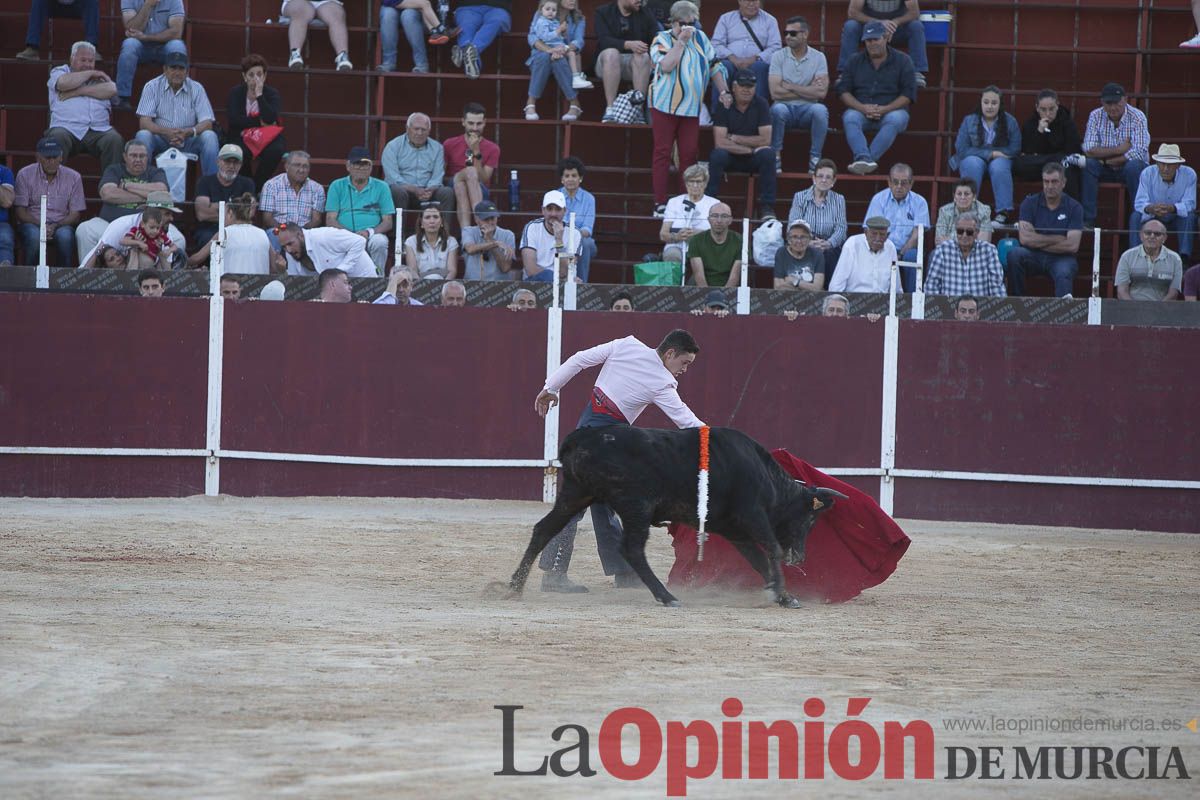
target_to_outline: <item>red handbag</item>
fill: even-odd
[[[255,157],[259,156],[263,150],[283,132],[283,126],[276,124],[247,128],[242,131],[242,138],[245,145]]]

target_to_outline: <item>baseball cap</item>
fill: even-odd
[[[174,51],[167,54],[164,58],[164,65],[168,67],[177,66],[187,67],[189,63],[187,54],[183,52]]]
[[[806,221],[802,219],[796,219],[788,224],[787,229],[789,233],[794,228],[798,227],[802,228],[811,235],[813,235],[813,231],[811,225]]]
[[[861,41],[884,38],[886,34],[886,29],[882,22],[876,21],[870,21],[863,28],[863,32],[861,36]]]
[[[174,199],[172,194],[168,191],[155,191],[148,194],[145,206],[147,208],[160,208],[180,213],[183,211],[174,205]]]
[[[553,205],[566,209],[566,199],[562,192],[557,190],[552,190],[545,193],[541,204],[543,208]]]
[[[44,137],[38,140],[36,147],[37,154],[48,158],[61,157],[63,153],[62,147],[58,141],[51,137]]]
[[[729,309],[729,304],[723,292],[719,289],[713,289],[706,295],[705,302],[705,307],[715,307],[727,310]]]
[[[498,218],[500,214],[496,205],[492,202],[488,200],[484,200],[475,205],[474,209],[474,214],[480,219],[491,219]]]
[[[351,148],[347,157],[347,162],[357,162],[365,160],[373,163],[370,150],[363,146],[356,146]]]
[[[218,156],[219,160],[234,159],[240,162],[243,160],[242,148],[235,144],[230,143],[225,145],[220,148]]]
[[[1110,102],[1118,100],[1125,96],[1125,91],[1122,85],[1114,82],[1108,82],[1103,88],[1101,92],[1101,100],[1105,102]]]
[[[886,217],[880,216],[873,216],[865,219],[865,227],[869,229],[882,230],[888,230],[890,227],[890,222]]]
[[[742,86],[756,86],[757,82],[757,79],[753,71],[742,69],[737,71],[734,77],[734,84]]]

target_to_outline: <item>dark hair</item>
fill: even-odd
[[[564,8],[563,4],[560,0],[556,0],[558,8],[558,19],[568,21],[572,24],[584,18],[584,15],[579,10],[577,2],[575,9],[568,10]],[[539,3],[538,6],[540,10],[542,3]]]
[[[137,285],[140,287],[142,283],[148,280],[157,280],[161,283],[163,282],[161,274],[157,271],[152,269],[146,269],[139,272],[137,276]]]
[[[802,24],[806,29],[810,28],[808,21],[804,16],[798,15],[787,18],[784,25],[796,23]]]
[[[964,301],[975,302],[978,306],[978,299],[973,295],[968,293],[960,296],[956,299],[955,304],[955,308]]]
[[[436,206],[429,206],[421,210],[420,217],[423,222],[423,215],[429,211],[438,211],[440,222],[438,233],[437,249],[440,251],[448,248],[448,240],[449,236],[445,220],[446,215],[442,213],[441,209]],[[418,228],[414,235],[417,253],[423,253],[427,241],[421,221],[418,221]]]
[[[838,171],[836,163],[832,159],[826,158],[821,158],[818,162],[813,172],[815,175],[815,172],[821,169],[826,168],[832,169],[836,177]]]
[[[253,222],[252,218],[257,201],[253,193],[246,192],[241,195],[228,201],[227,208],[239,222],[248,223]]]
[[[1053,173],[1057,174],[1065,179],[1065,168],[1060,162],[1052,161],[1044,165],[1041,172],[1043,176]]]
[[[126,263],[126,257],[118,248],[105,244],[101,243],[98,248],[92,262],[92,268],[107,268],[107,264],[105,260],[105,255],[109,252],[115,252],[120,256],[122,263]]]
[[[265,73],[268,69],[268,64],[264,57],[256,53],[247,54],[240,62],[240,68],[243,75],[255,67],[261,67]]]
[[[981,96],[988,93],[996,93],[1000,99],[1000,107],[998,111],[993,144],[996,149],[1002,149],[1008,145],[1009,141],[1007,119],[1008,115],[1003,106],[1003,95],[1000,89],[994,85],[988,85],[982,89]],[[983,126],[983,117],[982,108],[980,107],[972,113],[975,118],[975,134],[979,143],[985,142]]]
[[[560,160],[557,165],[558,172],[561,179],[563,173],[568,170],[572,169],[576,170],[581,178],[586,174],[586,167],[582,159],[575,156],[567,156]]]
[[[486,110],[484,106],[477,102],[468,102],[464,107],[463,116],[465,117],[470,114],[482,114],[486,115]]]
[[[327,285],[340,276],[348,276],[348,273],[338,268],[330,268],[321,272],[318,277],[318,294],[322,293]]]
[[[1036,100],[1039,102],[1044,99],[1051,98],[1058,102],[1058,96],[1055,90],[1048,88],[1044,88],[1039,93]]]
[[[238,279],[234,274],[223,274],[220,279],[221,282],[231,282],[239,285],[240,288],[241,284],[239,277]]]
[[[165,220],[164,209],[156,207],[148,207],[143,210],[141,219],[143,223],[147,219],[160,223]]]
[[[674,350],[678,353],[687,353],[698,354],[700,349],[694,338],[688,331],[681,329],[675,329],[668,333],[656,349],[657,353],[661,356],[670,350]]]
[[[633,306],[633,299],[629,292],[621,291],[614,295],[610,303],[610,310],[619,300],[624,300],[629,301],[630,305]]]
[[[964,187],[969,188],[974,195],[978,196],[978,185],[973,178],[965,177],[960,179],[954,184],[955,189],[961,186]]]

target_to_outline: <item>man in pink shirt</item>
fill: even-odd
[[[632,336],[611,341],[575,354],[550,375],[535,402],[535,410],[543,417],[556,404],[562,388],[582,369],[603,365],[591,393],[591,401],[584,411],[577,427],[601,427],[611,425],[632,424],[648,405],[654,404],[680,428],[700,427],[705,425],[678,396],[677,380],[695,360],[700,348],[689,332],[679,329],[670,332],[654,350]],[[635,589],[643,583],[621,555],[622,530],[618,518],[606,504],[594,504],[591,508],[599,554],[605,574],[614,576],[614,587]],[[581,512],[541,552],[539,566],[544,572],[541,590],[574,593],[588,591],[586,587],[573,583],[567,575]]]

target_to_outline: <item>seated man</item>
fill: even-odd
[[[41,59],[39,51],[42,32],[50,18],[68,18],[81,19],[84,26],[86,41],[98,48],[99,42],[99,0],[31,0],[29,19],[25,41],[26,47],[15,55],[16,59],[34,61]]]
[[[460,229],[470,225],[470,211],[481,201],[489,198],[488,187],[500,160],[500,148],[493,142],[484,138],[483,133],[486,123],[486,112],[482,105],[473,102],[466,104],[462,120],[464,134],[446,140],[443,145],[446,175],[453,189],[456,206],[450,209],[443,207],[443,211],[457,210]]]
[[[15,177],[8,167],[0,163],[0,266],[12,266],[14,259],[15,239],[12,227],[9,220],[9,210],[12,206],[15,196]]]
[[[1104,180],[1119,181],[1125,184],[1131,203],[1136,196],[1141,173],[1148,166],[1150,137],[1146,115],[1141,111],[1127,104],[1123,87],[1116,83],[1107,83],[1101,93],[1102,106],[1092,111],[1089,116],[1082,146],[1086,160],[1082,177],[1083,227],[1093,227],[1097,216],[1097,204],[1099,183]]]
[[[120,110],[133,111],[130,101],[136,69],[139,63],[165,63],[169,55],[182,55],[186,66],[187,47],[182,40],[185,17],[184,0],[121,0],[120,6],[126,38],[122,42],[118,63],[116,80],[117,94],[112,101]]]
[[[63,150],[55,139],[45,137],[38,141],[36,148],[37,162],[20,169],[15,178],[13,205],[24,250],[24,264],[39,265],[40,250],[41,198],[46,195],[46,239],[49,247],[52,242],[57,252],[57,267],[74,267],[76,255],[74,228],[86,207],[80,173],[62,164]]]
[[[873,22],[882,24],[889,44],[900,45],[907,43],[916,73],[915,78],[918,87],[926,87],[925,74],[929,69],[924,28],[920,18],[919,0],[850,0],[847,14],[848,18],[843,26],[838,71],[839,75],[846,71],[849,61],[866,26]]]
[[[897,162],[889,172],[889,187],[873,196],[867,211],[867,217],[880,216],[889,220],[890,226],[889,238],[894,245],[901,261],[916,262],[917,256],[918,226],[924,226],[927,237],[931,234],[927,200],[912,190],[913,172],[909,165]],[[903,290],[910,293],[915,290],[916,267],[902,266],[900,272]]]
[[[1183,295],[1185,301],[1195,301],[1200,300],[1200,264],[1196,264],[1185,271],[1183,279]]]
[[[954,306],[954,319],[957,321],[964,321],[973,322],[979,320],[979,310],[977,298],[969,294],[964,294],[957,299]]]
[[[207,243],[218,231],[218,223],[221,201],[227,202],[246,193],[255,194],[255,186],[252,178],[240,174],[242,163],[242,149],[234,144],[226,144],[219,152],[217,174],[202,177],[196,182],[194,210],[197,222],[194,232],[194,247],[198,249]]]
[[[563,223],[566,201],[562,193],[556,190],[545,193],[542,202],[543,217],[535,219],[526,224],[521,235],[520,248],[525,280],[550,282],[556,279],[555,268],[557,263],[558,280],[565,277],[569,268],[570,259],[579,255],[582,245],[578,232],[572,237],[571,232]]]
[[[855,158],[847,169],[857,174],[867,174],[876,171],[879,161],[891,146],[898,135],[906,129],[909,119],[908,106],[916,102],[917,84],[913,64],[908,56],[890,47],[886,42],[884,24],[878,21],[867,23],[861,36],[866,45],[865,50],[852,55],[838,80],[836,90],[846,108],[843,114],[846,140]],[[879,130],[873,141],[868,145],[865,132]]]
[[[462,251],[465,257],[463,278],[470,280],[512,280],[523,273],[515,261],[515,237],[512,231],[498,226],[500,214],[495,204],[489,200],[478,203],[474,210],[476,225],[462,229]]]
[[[761,0],[737,0],[737,9],[726,12],[719,17],[711,39],[715,53],[725,66],[726,74],[733,75],[742,70],[749,71],[756,79],[757,96],[767,102],[771,99],[767,80],[772,59],[782,46],[778,22],[771,14],[761,10]],[[714,95],[711,106],[714,113],[719,104]]]
[[[139,290],[140,297],[160,298],[164,296],[165,288],[162,275],[157,270],[151,269],[145,269],[138,273],[136,280]]]
[[[367,147],[352,147],[347,157],[347,176],[333,181],[329,187],[326,206],[326,227],[349,230],[364,239],[367,252],[379,275],[383,275],[389,251],[387,233],[393,229],[395,208],[388,186],[381,180],[371,177],[373,162]]]
[[[687,254],[693,285],[705,287],[733,287],[741,285],[742,247],[743,237],[731,230],[732,216],[730,207],[723,203],[716,203],[711,208],[708,216],[709,228],[694,235],[687,241]]]
[[[1131,246],[1135,247],[1141,242],[1138,232],[1147,220],[1156,219],[1177,235],[1178,251],[1184,262],[1191,262],[1194,213],[1197,207],[1197,178],[1195,170],[1185,165],[1186,161],[1181,155],[1179,145],[1162,143],[1153,158],[1156,163],[1142,171],[1129,223]]]
[[[603,83],[606,102],[606,109],[601,122],[615,122],[612,107],[622,81],[631,81],[634,89],[644,93],[648,92],[653,67],[649,55],[649,46],[660,28],[651,11],[643,7],[642,0],[614,0],[597,8],[595,14],[596,47],[595,74]]]
[[[374,300],[372,304],[396,305],[418,307],[424,304],[411,296],[412,290],[417,280],[414,272],[406,267],[394,267],[388,281],[387,287],[384,293]]]
[[[305,229],[290,223],[279,226],[277,236],[286,258],[288,275],[313,275],[335,267],[351,277],[377,277],[376,268],[366,251],[366,241],[363,237],[342,228],[325,227]]]
[[[610,311],[619,312],[634,312],[632,295],[625,291],[620,291],[614,295],[610,304]]]
[[[713,135],[714,147],[709,156],[710,176],[706,194],[718,197],[726,168],[758,175],[759,204],[756,216],[763,219],[775,217],[774,206],[776,195],[776,153],[770,146],[772,127],[770,111],[767,102],[755,94],[756,79],[753,73],[742,69],[733,79],[733,102],[728,109],[718,103],[713,112]]]
[[[1179,255],[1165,246],[1167,227],[1159,220],[1152,217],[1141,225],[1141,243],[1123,253],[1119,261],[1114,280],[1117,296],[1119,300],[1172,301],[1179,299],[1183,275],[1183,266]]]
[[[884,216],[870,216],[864,223],[865,233],[848,237],[842,249],[834,276],[827,290],[835,293],[848,292],[889,292],[891,285],[891,267],[898,261],[896,247],[889,238],[890,221]]]
[[[807,166],[809,173],[814,172],[821,157],[828,126],[829,110],[822,102],[828,93],[829,79],[826,59],[823,53],[808,46],[809,26],[804,16],[793,16],[785,22],[786,47],[779,50],[772,56],[769,71],[772,129],[771,147],[776,153],[777,170],[782,171],[781,157],[785,133],[788,129],[807,128],[811,129],[811,143]]]
[[[531,290],[524,288],[520,288],[514,292],[511,303],[506,307],[511,310],[518,311],[533,310],[537,310],[537,297]]]
[[[343,269],[331,267],[320,272],[318,279],[318,302],[343,304],[352,302],[353,288],[348,274]]]
[[[143,89],[137,111],[140,129],[135,138],[145,145],[152,158],[170,147],[199,156],[201,175],[211,175],[216,172],[219,138],[213,129],[214,119],[213,110],[203,86],[187,76],[189,66],[186,54],[171,51],[164,59],[163,74],[147,83]]]
[[[566,199],[565,220],[569,225],[570,214],[575,214],[575,226],[582,239],[582,248],[576,272],[581,282],[588,282],[590,263],[598,250],[593,234],[596,217],[596,202],[594,196],[582,187],[583,177],[587,169],[582,160],[573,156],[569,156],[559,161],[558,167],[562,184],[560,190]]]
[[[936,247],[931,257],[924,289],[927,294],[997,296],[1005,296],[1004,273],[996,246],[978,238],[979,226],[978,218],[970,211],[959,215],[955,221],[955,238],[944,241]]]
[[[262,214],[262,221],[274,250],[278,252],[280,248],[273,229],[280,224],[291,223],[303,228],[320,227],[323,221],[326,195],[324,187],[309,177],[311,167],[309,154],[301,150],[291,150],[284,160],[285,172],[270,179],[263,186],[259,209]]]
[[[130,213],[116,218],[105,227],[95,245],[81,256],[80,263],[81,268],[103,268],[107,250],[119,249],[122,238],[133,228],[141,225],[142,213],[145,209],[159,209],[162,213],[162,223],[167,225],[168,235],[174,245],[175,267],[182,267],[186,262],[185,254],[186,242],[183,236],[173,224],[176,214],[182,213],[181,209],[175,206],[173,198],[168,190],[149,192],[145,201]]]
[[[1083,210],[1081,205],[1063,192],[1065,178],[1063,164],[1049,162],[1043,168],[1043,192],[1028,195],[1022,202],[1019,213],[1019,244],[1007,252],[1006,274],[1010,296],[1024,296],[1025,272],[1050,275],[1054,282],[1056,297],[1070,296],[1078,267],[1076,256],[1082,238]]]
[[[812,227],[804,219],[798,219],[788,224],[785,246],[779,248],[776,252],[774,267],[774,288],[781,290],[819,291],[824,288],[825,276],[824,257],[817,249],[810,246],[813,238]]]
[[[82,151],[100,159],[102,171],[121,161],[122,136],[112,127],[110,120],[111,98],[116,95],[116,84],[104,72],[95,69],[96,49],[91,43],[84,41],[72,45],[69,64],[52,69],[48,83],[50,112],[50,126],[43,135],[56,139],[64,151],[64,158],[69,158]]]
[[[454,212],[455,206],[455,190],[443,184],[445,169],[444,150],[441,144],[430,138],[431,121],[427,114],[414,112],[407,117],[405,133],[388,142],[383,151],[381,159],[384,175],[395,207],[402,210],[414,210],[435,202],[444,213]]]
[[[443,282],[440,292],[441,307],[459,308],[467,306],[465,285],[461,281],[455,280],[451,280]]]
[[[140,141],[133,139],[125,143],[122,161],[105,169],[100,179],[99,190],[100,197],[103,202],[99,215],[80,224],[76,230],[77,248],[81,264],[100,239],[109,224],[120,217],[134,213],[144,204],[151,193],[169,191],[168,180],[163,170],[151,164],[146,146]],[[179,249],[183,248],[183,237],[174,226],[169,226],[169,235]]]

